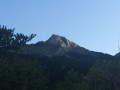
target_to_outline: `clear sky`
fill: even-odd
[[[27,35],[34,33],[38,35],[29,43],[35,43],[38,41],[44,41],[48,39],[52,34],[57,34],[63,36],[76,43],[83,47],[87,48],[87,49],[100,52],[107,53],[114,55],[114,54],[118,53],[118,32],[120,32],[120,0],[0,0],[0,23],[1,25],[5,25],[9,28],[16,28],[15,32],[23,33]]]

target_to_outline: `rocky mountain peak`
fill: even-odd
[[[54,34],[47,40],[47,42],[54,43],[61,41],[61,36]]]
[[[46,41],[41,42],[41,41],[35,44],[30,45],[26,45],[26,46],[22,48],[22,52],[24,53],[33,54],[31,53],[36,54],[51,56],[59,55],[63,55],[70,52],[71,54],[71,52],[74,53],[83,54],[87,54],[91,55],[92,54],[90,53],[95,54],[86,49],[78,45],[62,36],[61,36],[54,34]]]
[[[65,37],[54,34],[46,41],[53,44],[60,45],[62,47],[77,47],[78,45],[72,42],[65,38]]]

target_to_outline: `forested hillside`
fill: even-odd
[[[6,26],[2,26],[1,28],[0,26],[0,90],[120,90],[120,85],[119,87],[120,80],[119,75],[120,77],[120,60],[114,56],[97,53],[97,55],[95,55],[75,53],[68,52],[63,55],[59,56],[46,56],[35,54],[26,54],[17,52],[21,50],[21,47],[25,46],[28,41],[33,40],[31,39],[35,37],[35,34],[31,34],[30,36],[25,35],[20,33],[14,34],[14,29],[7,29],[7,27]]]

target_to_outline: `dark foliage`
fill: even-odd
[[[46,67],[43,66],[38,62],[34,60],[32,63],[26,60],[15,57],[16,58],[8,59],[7,59],[3,61],[1,61],[0,66],[0,90],[48,90],[48,86],[49,80],[48,82],[49,75],[47,69],[46,71]]]
[[[96,62],[96,63],[91,69],[88,75],[89,81],[88,80],[89,84],[89,85],[91,89],[89,90],[120,90],[120,85],[119,87],[120,81],[120,76],[119,78],[120,74],[120,61],[116,60],[117,61],[110,61],[104,60],[106,61],[100,61]]]
[[[16,49],[20,49],[20,47],[25,45],[26,43],[27,42],[31,40],[32,40],[32,37],[33,39],[36,35],[35,34],[31,34],[30,36],[25,35],[21,33],[14,34],[14,30],[16,29],[7,29],[7,27],[3,25],[2,28],[0,25],[0,50],[3,51],[7,51],[11,49],[18,50]]]

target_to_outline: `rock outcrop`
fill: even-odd
[[[63,55],[67,53],[76,53],[80,54],[89,55],[96,56],[97,54],[97,52],[89,51],[89,50],[82,47],[73,42],[72,42],[64,37],[57,35],[53,34],[48,40],[43,42],[43,41],[38,42],[35,44],[25,45],[27,46],[23,47],[21,51],[23,52],[21,53],[28,54],[38,54],[44,56],[42,55],[47,56],[59,56]]]

